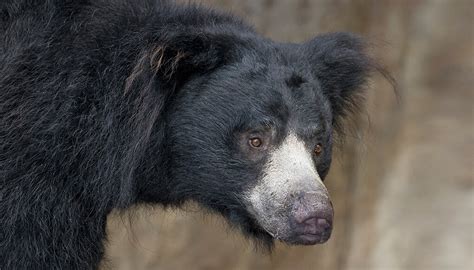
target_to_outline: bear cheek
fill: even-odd
[[[311,155],[303,143],[295,135],[290,134],[284,141],[279,148],[273,151],[268,162],[264,168],[263,176],[259,183],[247,193],[246,199],[249,206],[249,210],[262,228],[275,238],[291,244],[311,244],[322,243],[328,240],[332,229],[333,211],[328,192],[321,180],[315,168]]]

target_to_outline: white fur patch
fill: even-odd
[[[288,213],[288,209],[292,205],[287,205],[294,201],[292,198],[301,192],[317,192],[327,196],[327,190],[318,174],[313,160],[311,154],[305,146],[303,142],[298,139],[296,135],[290,133],[281,145],[271,153],[271,156],[264,169],[264,174],[261,180],[250,192],[247,197],[248,200],[251,205],[251,210],[263,228],[276,238],[280,235],[285,233],[286,227],[281,223],[286,223]]]

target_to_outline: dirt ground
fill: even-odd
[[[135,216],[131,225],[127,216],[111,216],[109,224],[109,240],[104,268],[141,270],[146,269],[295,269],[452,270],[474,269],[474,59],[474,0],[391,0],[379,1],[365,0],[343,1],[276,0],[254,1],[210,0],[206,3],[232,10],[245,16],[256,24],[259,31],[278,40],[302,40],[317,32],[333,30],[351,30],[386,40],[390,45],[377,50],[398,81],[400,98],[398,103],[386,83],[376,81],[367,103],[370,125],[362,120],[369,135],[349,142],[333,168],[328,181],[336,211],[336,228],[332,239],[325,246],[305,247],[289,247],[278,244],[272,256],[254,250],[250,243],[232,230],[220,218],[201,213],[197,207],[190,205],[185,211],[153,209],[131,211]],[[334,22],[333,18],[351,18]]]

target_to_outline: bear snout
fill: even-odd
[[[304,192],[295,198],[289,217],[290,227],[293,232],[292,239],[289,241],[296,244],[310,245],[324,243],[330,238],[332,227],[333,218],[334,214],[332,204],[328,196],[325,194],[310,192]]]

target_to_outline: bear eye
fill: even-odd
[[[262,140],[259,138],[251,138],[249,141],[249,143],[252,147],[257,148],[259,148],[262,144]]]
[[[314,152],[318,157],[322,152],[323,149],[321,144],[319,143],[315,146]]]

